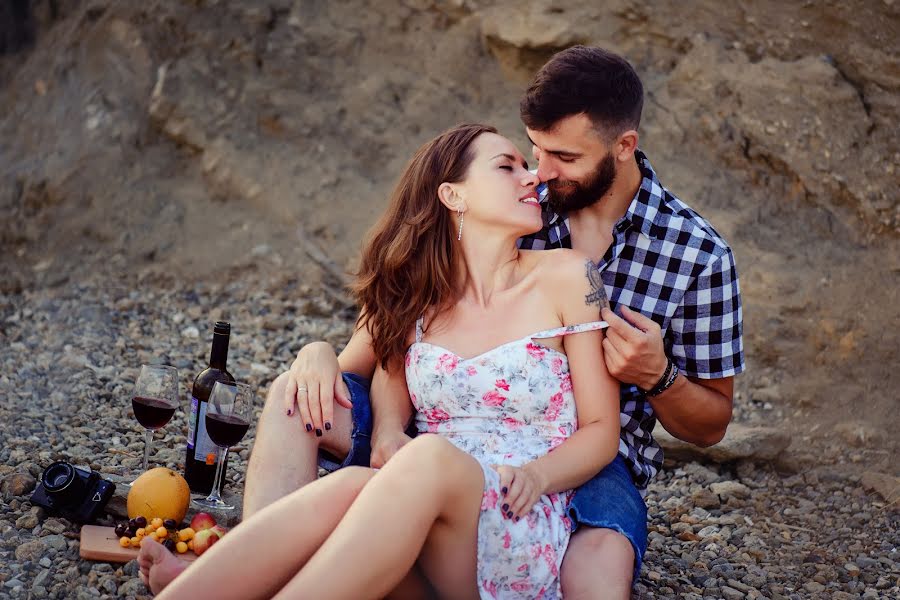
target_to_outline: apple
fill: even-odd
[[[190,524],[190,528],[194,530],[194,532],[198,533],[203,530],[211,529],[217,525],[213,516],[205,512],[198,512],[193,517]]]
[[[193,538],[193,550],[196,555],[199,556],[205,552],[221,538],[212,528],[199,531]]]
[[[222,527],[222,526],[218,524],[211,528],[212,532],[213,531],[221,538],[228,530],[228,528]]]

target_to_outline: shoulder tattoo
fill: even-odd
[[[601,275],[595,264],[590,260],[586,260],[585,264],[586,272],[586,276],[590,285],[591,291],[585,297],[585,301],[586,305],[595,305],[600,309],[610,306],[609,304],[604,285]]]

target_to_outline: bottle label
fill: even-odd
[[[187,447],[192,450],[195,445],[194,443],[198,412],[198,406],[199,402],[196,397],[191,396],[191,410],[189,418],[188,427]]]
[[[205,417],[207,410],[208,402],[199,403],[198,417],[196,426],[197,432],[195,442],[195,460],[209,464],[215,464],[218,458],[218,446],[214,444],[208,434],[206,427]]]

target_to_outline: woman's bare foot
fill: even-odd
[[[140,571],[140,577],[143,583],[150,589],[153,594],[157,594],[173,580],[188,566],[187,562],[178,558],[162,545],[152,540],[143,540],[137,559]]]

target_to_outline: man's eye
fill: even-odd
[[[561,162],[568,163],[572,163],[576,160],[573,158],[559,157],[559,159]]]

